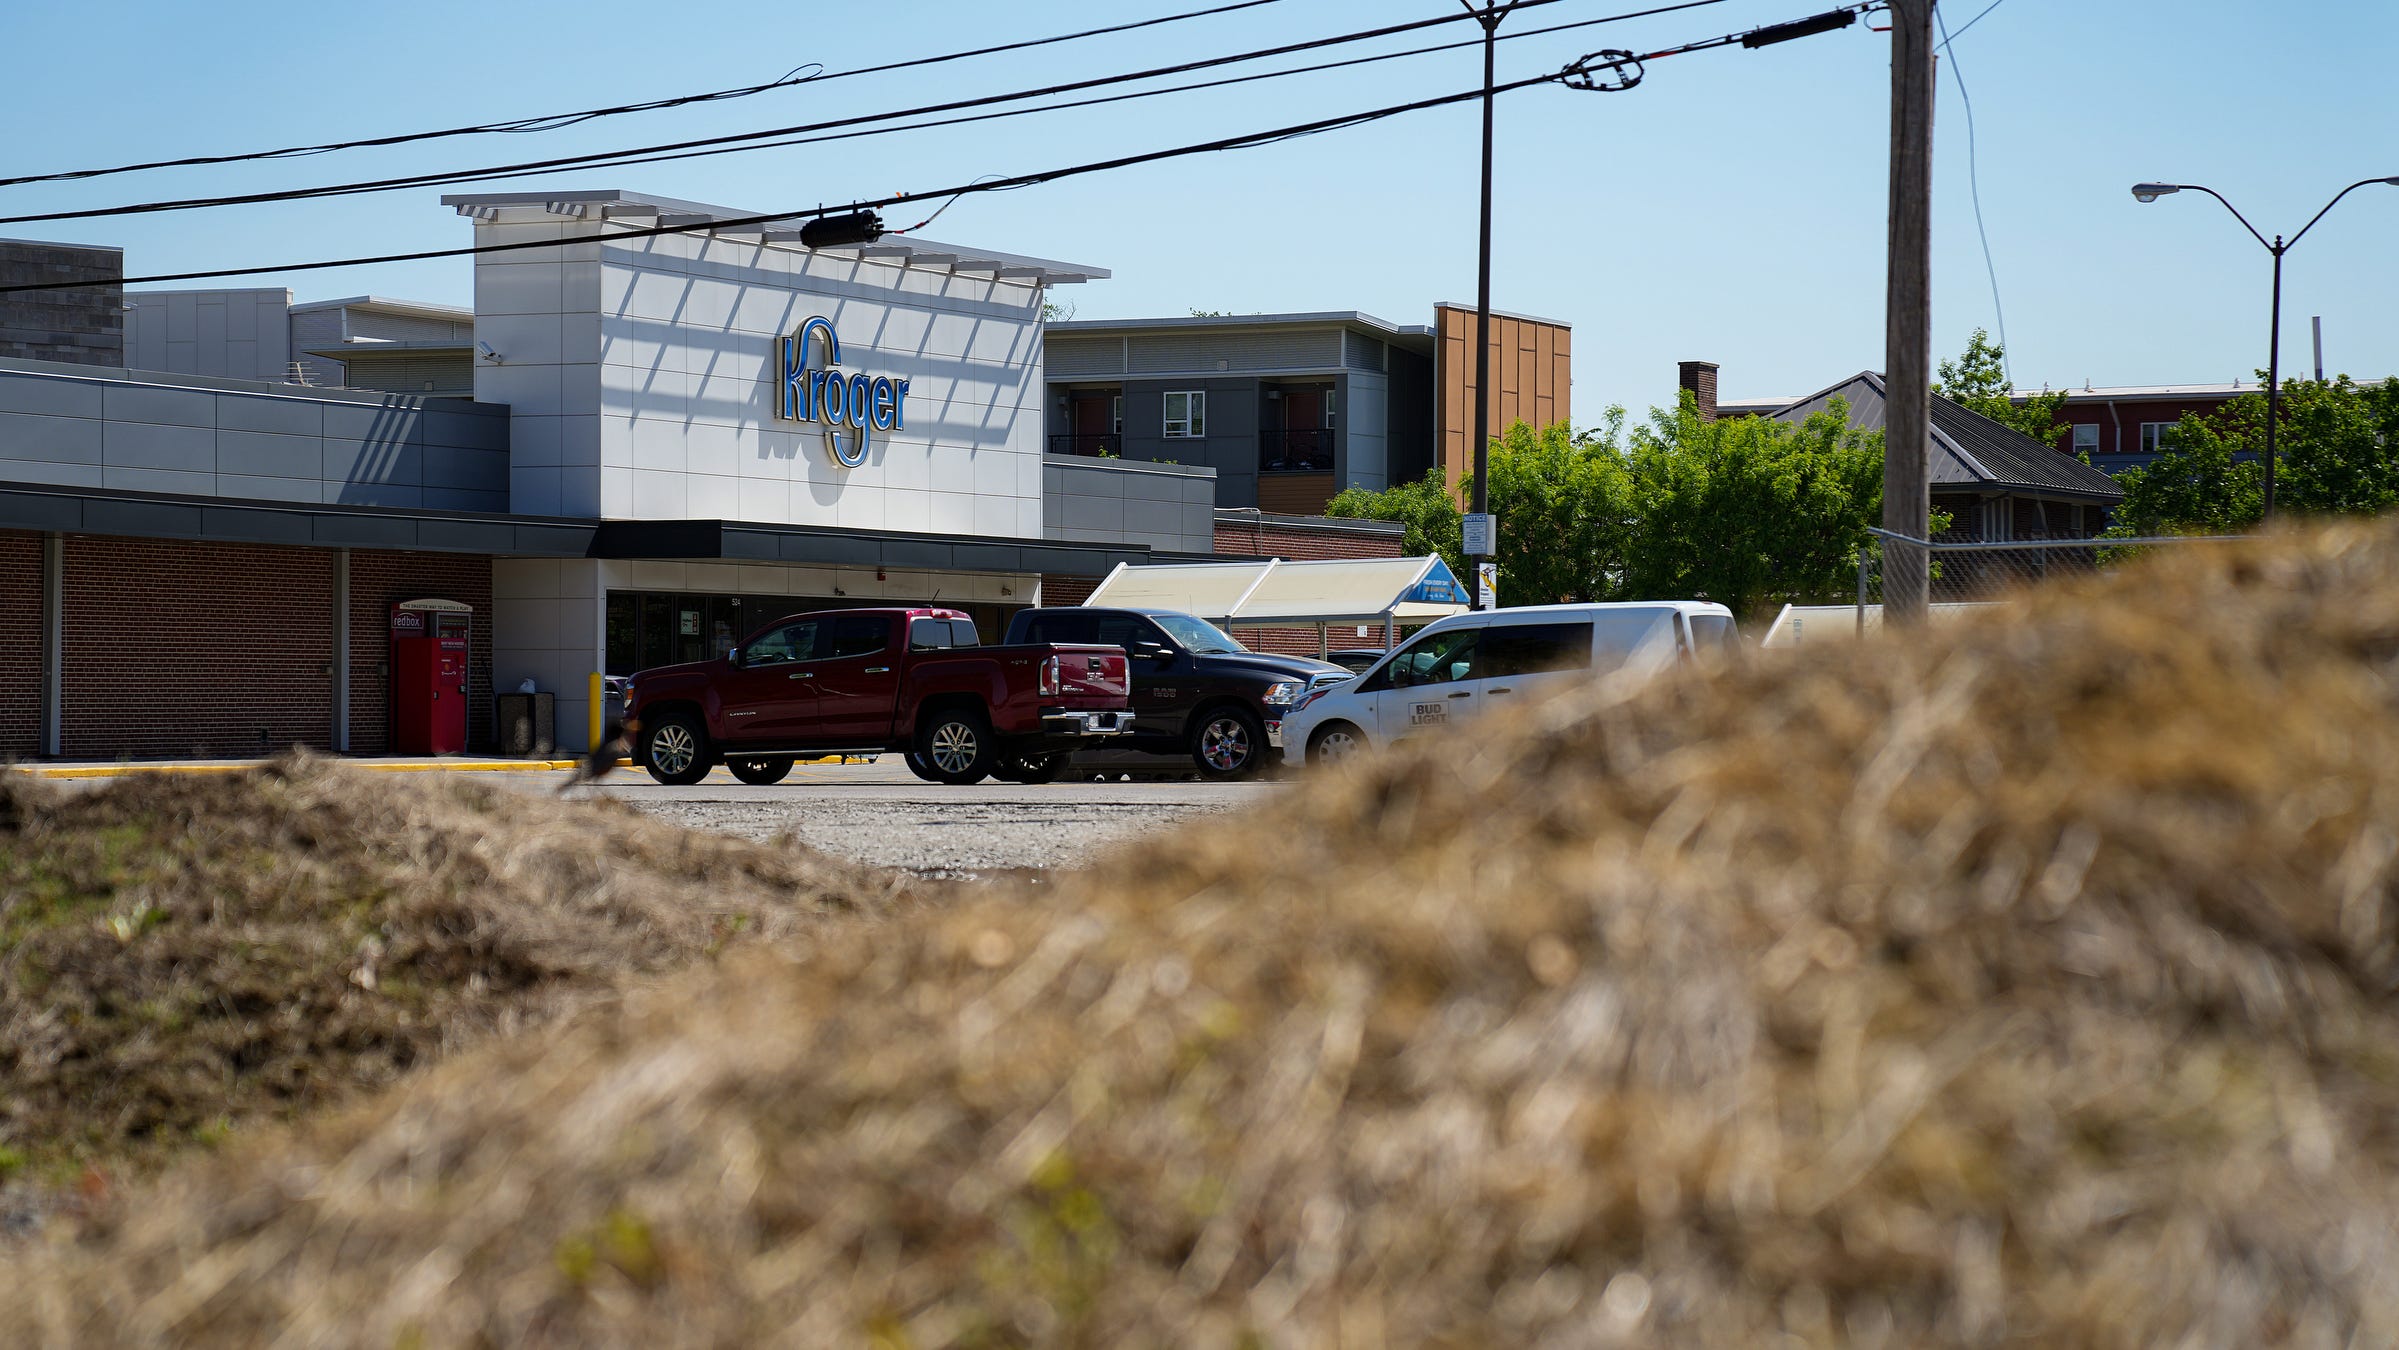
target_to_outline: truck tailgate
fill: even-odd
[[[1047,649],[1058,663],[1058,686],[1055,694],[1045,691],[1040,698],[1045,705],[1074,709],[1120,709],[1127,706],[1130,695],[1128,659],[1121,648],[1101,645],[1055,644]]]

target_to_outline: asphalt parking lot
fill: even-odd
[[[762,840],[786,833],[827,853],[929,876],[970,877],[1067,868],[1085,863],[1119,842],[1196,817],[1233,812],[1288,789],[1288,784],[1179,781],[1094,782],[1065,780],[1043,786],[990,782],[953,788],[919,781],[892,755],[870,764],[798,765],[782,783],[764,787],[742,784],[721,768],[700,784],[671,788],[627,769],[585,791],[603,793],[690,828],[717,830]],[[491,775],[497,781],[527,792],[556,792],[564,775],[547,772]]]

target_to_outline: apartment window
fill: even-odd
[[[1336,408],[1337,390],[1329,388],[1324,392],[1324,427],[1330,429],[1336,427]]]
[[[2087,456],[2098,451],[2100,443],[2098,424],[2074,424],[2072,432],[2072,449],[2077,455]]]
[[[1204,392],[1196,391],[1167,392],[1164,397],[1164,435],[1168,438],[1199,438],[1205,436],[1204,419]]]
[[[2140,450],[2144,453],[2159,453],[2163,448],[2162,439],[2176,424],[2172,422],[2145,422],[2140,424]]]
[[[1121,435],[1123,430],[1123,396],[1119,394],[1112,397],[1112,434]]]

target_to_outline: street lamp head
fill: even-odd
[[[2399,175],[2392,177],[2387,177],[2380,180],[2383,183],[2395,186],[2399,186]]]
[[[2158,197],[2175,193],[2180,190],[2179,185],[2164,183],[2147,182],[2134,185],[2131,189],[2132,194],[2138,202],[2147,203],[2155,201]]]

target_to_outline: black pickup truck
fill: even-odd
[[[1121,647],[1128,656],[1133,722],[1132,733],[1112,745],[1153,754],[1187,755],[1203,777],[1227,780],[1251,776],[1280,757],[1282,717],[1312,689],[1353,679],[1353,673],[1321,660],[1253,652],[1207,621],[1175,610],[1057,607],[1022,610],[1011,619],[1007,643],[1100,644]]]

